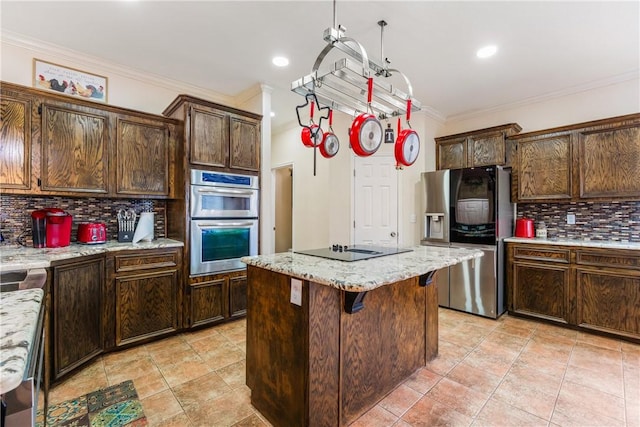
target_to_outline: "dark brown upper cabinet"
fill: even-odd
[[[176,170],[183,165],[176,165],[178,142],[182,140],[182,122],[165,117],[149,114],[8,83],[2,82],[2,120],[0,124],[0,149],[1,155],[0,187],[4,193],[14,194],[146,198],[173,198],[174,194]]]
[[[504,125],[446,136],[435,138],[436,144],[436,169],[453,169],[494,165],[501,165],[510,166],[511,157],[506,142],[506,138],[519,132],[521,128],[516,122]]]
[[[193,106],[189,109],[190,123],[190,137],[189,145],[191,150],[190,163],[197,165],[211,166],[224,168],[228,165],[229,149],[228,141],[229,135],[229,131],[226,119],[227,115],[222,111],[217,110],[200,106]]]
[[[258,174],[260,170],[261,117],[262,116],[186,95],[180,95],[164,110],[163,115],[185,121],[185,159],[191,167],[239,173]]]
[[[508,141],[517,146],[512,175],[512,197],[514,202],[574,201],[585,200],[597,201],[620,200],[640,200],[640,118],[640,114],[628,115],[511,136]]]
[[[41,139],[42,143],[41,186],[43,191],[52,191],[94,193],[108,194],[109,190],[109,117],[104,111],[84,107],[78,108],[67,104],[59,105],[45,103],[41,105],[42,125]]]
[[[230,114],[229,119],[230,134],[229,145],[229,168],[236,169],[252,172],[259,172],[260,123],[254,120]]]
[[[518,200],[556,199],[571,199],[572,189],[572,155],[570,135],[561,135],[559,136],[551,136],[530,140],[524,140],[518,143],[517,158],[519,175],[518,176]]]
[[[0,189],[16,189],[29,190],[31,186],[31,151],[32,147],[31,130],[32,101],[30,97],[25,97],[20,93],[2,85],[1,90],[0,110]]]
[[[640,197],[640,124],[628,127],[622,124],[620,128],[608,129],[598,129],[581,131],[577,132],[578,160],[579,194],[579,198]]]
[[[117,138],[116,147],[117,170],[116,193],[124,195],[141,195],[169,196],[170,149],[171,145],[169,128],[163,120],[135,119],[123,117],[117,120]]]

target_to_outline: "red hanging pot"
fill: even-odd
[[[413,129],[409,128],[401,130],[400,125],[400,118],[398,118],[398,137],[395,144],[395,156],[397,163],[406,166],[411,166],[416,160],[419,154],[420,148],[420,142],[418,134]],[[409,99],[407,103],[407,123],[409,124],[411,108],[411,100]]]
[[[315,104],[314,102],[311,102],[310,111],[310,125],[302,128],[301,135],[301,139],[303,143],[306,147],[317,147],[322,141],[323,137],[323,133],[321,128],[317,125],[313,123],[314,108]]]
[[[367,113],[361,113],[354,121],[351,127],[349,136],[352,149],[357,156],[365,157],[371,155],[377,151],[381,144],[383,139],[383,131],[382,126],[377,118],[373,114]],[[369,78],[368,83],[368,104],[371,104],[373,84],[373,78]]]
[[[336,155],[339,150],[339,139],[333,132],[332,126],[332,122],[333,110],[329,110],[329,132],[325,132],[323,136],[322,141],[319,146],[319,149],[322,156],[326,158],[331,158]]]

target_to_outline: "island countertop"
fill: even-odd
[[[475,249],[452,248],[429,246],[410,247],[410,252],[351,262],[347,262],[328,259],[291,252],[244,257],[240,260],[247,264],[294,277],[319,283],[350,292],[365,292],[389,284],[428,273],[451,265],[482,256],[483,252]]]

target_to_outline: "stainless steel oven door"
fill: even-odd
[[[247,266],[239,260],[244,256],[257,255],[258,249],[258,219],[203,219],[191,221],[191,240],[190,275],[198,275],[243,269]]]
[[[254,218],[258,217],[258,194],[259,190],[252,189],[191,185],[191,218],[208,218],[231,217]]]

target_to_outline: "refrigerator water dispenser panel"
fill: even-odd
[[[445,213],[425,213],[425,234],[424,238],[434,240],[444,240],[446,235],[445,230]]]

